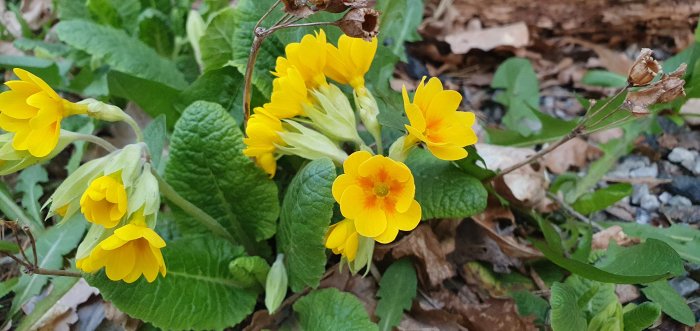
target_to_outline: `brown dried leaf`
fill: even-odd
[[[607,249],[611,240],[613,240],[620,246],[628,246],[638,242],[638,240],[634,238],[628,237],[623,231],[622,227],[615,225],[594,234],[592,238],[592,249]]]
[[[627,284],[617,284],[615,288],[615,292],[619,299],[620,303],[624,304],[635,300],[640,297],[640,291],[636,286]]]
[[[599,65],[612,72],[619,74],[623,76],[627,76],[633,63],[625,54],[612,50],[604,46],[575,38],[566,37],[561,39],[564,42],[571,42],[593,50],[599,56]]]
[[[516,257],[505,254],[498,242],[489,236],[488,232],[471,220],[466,220],[460,224],[457,231],[455,247],[455,251],[449,255],[450,260],[459,265],[476,260],[489,262],[493,267],[494,271],[504,273],[510,272],[510,267],[521,268],[523,263]]]
[[[521,204],[525,206],[534,206],[539,204],[545,197],[549,182],[545,176],[543,167],[536,163],[533,163],[519,168],[505,175],[495,182],[495,187],[498,192],[513,202]],[[476,144],[476,148],[479,154],[484,160],[487,168],[493,170],[500,169],[504,169],[528,158],[530,155],[535,154],[534,150],[527,148],[506,147],[487,144]]]
[[[512,232],[504,232],[499,229],[499,222],[505,221],[510,223],[513,228],[515,225],[515,219],[510,209],[504,208],[489,208],[484,212],[471,218],[486,231],[489,236],[496,241],[503,252],[512,257],[529,259],[542,257],[541,253],[527,244],[521,243],[517,239]]]
[[[90,286],[82,277],[72,288],[47,311],[44,314],[31,329],[48,330],[57,330],[66,331],[70,330],[70,325],[78,321],[77,307],[88,299],[91,296],[100,293],[96,288]]]
[[[571,167],[580,168],[586,165],[587,161],[599,157],[601,153],[601,150],[591,145],[583,139],[577,137],[568,141],[561,146],[555,149],[543,157],[543,164],[553,173],[560,174],[570,169]]]
[[[480,30],[471,30],[455,32],[447,35],[444,40],[450,44],[453,53],[458,54],[465,54],[472,49],[480,49],[486,51],[503,46],[507,46],[515,48],[520,48],[529,44],[529,35],[527,25],[523,22],[518,22],[513,24]]]
[[[439,242],[432,230],[427,224],[421,224],[407,236],[401,239],[398,243],[392,250],[392,256],[397,259],[408,256],[414,257],[420,262],[421,266],[418,271],[418,275],[425,284],[435,287],[441,285],[444,280],[455,276],[455,271],[453,266],[448,262]]]

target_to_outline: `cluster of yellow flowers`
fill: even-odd
[[[367,41],[342,35],[336,46],[327,42],[325,33],[322,29],[314,35],[305,35],[300,42],[286,45],[285,56],[277,58],[271,101],[262,107],[256,108],[247,125],[244,152],[271,176],[275,175],[277,159],[283,155],[296,155],[307,159],[330,158],[343,167],[343,174],[337,177],[332,186],[332,193],[345,219],[331,226],[327,233],[325,246],[337,254],[341,254],[349,262],[354,262],[359,252],[371,251],[374,242],[389,243],[395,240],[399,231],[412,231],[421,220],[421,206],[415,199],[415,187],[413,175],[403,161],[412,149],[421,143],[436,157],[445,160],[457,160],[467,156],[466,146],[476,143],[477,137],[471,127],[475,121],[474,113],[457,111],[462,98],[458,92],[444,89],[439,79],[435,78],[420,83],[411,102],[404,86],[403,93],[404,108],[410,124],[406,125],[406,134],[391,145],[388,156],[382,155],[381,127],[377,119],[379,108],[372,94],[365,86],[365,76],[371,65],[377,49],[377,38]],[[327,78],[352,88],[357,113],[365,128],[376,141],[378,155],[358,135],[356,115],[349,101],[338,86],[328,82]],[[348,155],[342,148],[344,143],[351,143],[356,151]]]
[[[105,267],[108,279],[135,282],[142,274],[151,283],[159,272],[164,276],[166,272],[165,263],[160,250],[167,244],[153,229],[160,206],[160,198],[157,180],[151,171],[150,165],[141,158],[147,151],[143,143],[128,145],[105,156],[83,164],[60,185],[48,201],[50,205],[48,217],[56,214],[67,220],[80,211],[88,221],[94,223],[78,249],[76,265],[79,269],[91,273]],[[89,99],[76,103],[65,100],[40,78],[22,69],[13,69],[19,79],[6,82],[10,90],[0,93],[0,128],[7,132],[0,136],[0,175],[9,174],[54,157],[73,141],[81,139],[95,142],[98,138],[61,130],[62,119],[74,115],[87,115],[97,119],[110,121],[131,120],[120,108]]]

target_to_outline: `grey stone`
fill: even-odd
[[[693,162],[697,156],[697,152],[694,152],[682,147],[675,147],[669,154],[667,158],[671,161],[676,163]]]
[[[642,198],[643,197],[649,195],[649,191],[648,186],[644,184],[645,185],[633,185],[633,193],[631,199],[631,203],[637,205],[639,205]]]
[[[643,156],[635,155],[631,155],[624,159],[622,163],[618,164],[616,168],[608,174],[610,177],[617,178],[630,178],[630,172],[636,169],[647,167],[651,165],[651,163],[647,157]]]
[[[696,204],[700,204],[700,178],[696,177],[686,176],[674,176],[671,182],[667,187],[670,192],[676,194],[681,195],[689,199]]]
[[[691,294],[696,291],[700,288],[700,284],[694,280],[688,277],[678,277],[669,281],[669,283],[680,295],[685,297]]]
[[[700,222],[700,206],[680,206],[661,206],[659,210],[668,220],[675,222],[682,222],[686,223],[693,224]]]
[[[664,204],[666,204],[670,201],[669,200],[674,196],[667,192],[663,192],[659,197],[660,202]]]
[[[635,178],[656,178],[658,175],[658,166],[655,164],[650,165],[652,166],[647,166],[635,169],[630,171],[630,177]]]
[[[660,203],[657,197],[653,195],[646,195],[641,198],[640,202],[640,206],[644,209],[648,210],[649,211],[654,211],[658,209],[660,205]]]
[[[692,202],[687,198],[683,196],[679,195],[675,195],[677,196],[674,196],[670,199],[669,200],[667,204],[671,206],[692,206]]]
[[[635,222],[639,224],[649,224],[651,220],[652,216],[650,212],[642,208],[637,208],[635,216]]]

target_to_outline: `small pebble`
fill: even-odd
[[[635,216],[635,222],[639,224],[649,224],[651,220],[651,213],[642,208],[637,208]]]
[[[669,200],[674,196],[667,192],[663,192],[659,197],[660,202],[664,204],[666,204],[670,201]]]
[[[669,199],[667,204],[671,206],[692,206],[692,202],[687,198],[683,196],[679,195],[676,195]],[[668,192],[663,192],[666,193]]]
[[[647,185],[633,185],[633,193],[631,198],[631,202],[632,204],[639,205],[642,198],[643,197],[649,195],[649,190]]]
[[[667,187],[670,192],[676,194],[681,195],[689,199],[692,203],[700,204],[700,178],[696,177],[686,176],[674,176],[671,182]]]
[[[646,195],[641,198],[640,202],[640,206],[644,209],[650,211],[654,211],[658,209],[660,205],[660,203],[657,197],[653,195]]]
[[[700,284],[694,280],[688,277],[678,277],[669,281],[669,283],[680,295],[685,297],[696,291],[700,288]]]
[[[650,165],[652,166],[648,166],[640,168],[635,169],[631,171],[630,172],[630,177],[635,178],[656,178],[658,175],[658,166],[655,164]]]

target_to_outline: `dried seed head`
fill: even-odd
[[[661,70],[659,63],[652,57],[652,50],[643,47],[640,54],[634,63],[630,71],[628,78],[629,83],[634,86],[644,86],[649,84]]]
[[[370,42],[377,34],[379,25],[379,12],[370,8],[353,8],[344,15],[344,17],[337,22],[338,25],[343,32],[350,37],[361,38]]]
[[[281,0],[284,5],[284,11],[287,13],[300,18],[305,18],[309,16],[315,12],[307,5],[307,0]]]
[[[644,115],[649,114],[649,107],[654,104],[661,103],[666,103],[672,101],[677,98],[685,95],[684,86],[685,82],[683,78],[686,70],[686,65],[682,64],[677,70],[670,74],[664,75],[661,79],[647,87],[636,91],[629,92],[625,103],[626,107],[635,115]]]

